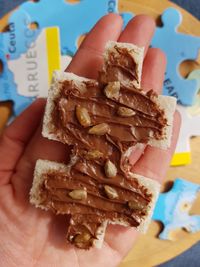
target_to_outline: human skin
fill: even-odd
[[[29,192],[32,184],[34,167],[37,159],[47,159],[67,163],[69,151],[67,146],[60,143],[48,140],[41,136],[41,120],[44,112],[45,100],[39,98],[9,126],[5,129],[0,138],[0,263],[1,267],[85,267],[89,266],[96,267],[104,266],[115,267],[119,264],[132,247],[139,235],[134,228],[110,225],[107,229],[102,249],[92,248],[88,251],[78,249],[66,243],[66,237],[68,217],[54,214],[37,209],[29,203]],[[87,36],[72,61],[67,70],[88,78],[96,78],[102,65],[102,53],[108,40],[133,43],[145,47],[145,57],[142,78],[142,88],[146,91],[153,88],[156,92],[160,93],[162,86],[166,64],[166,58],[163,52],[154,48],[148,48],[156,25],[152,19],[144,15],[136,16],[128,25],[122,33],[122,18],[114,13],[102,18]],[[176,145],[180,124],[180,116],[175,112],[172,140],[170,149],[162,150],[148,146],[134,152],[131,157],[134,172],[161,182],[164,178]]]

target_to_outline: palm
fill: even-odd
[[[6,129],[0,139],[0,237],[0,265],[5,267],[18,266],[39,266],[43,267],[57,266],[61,267],[66,266],[74,267],[79,266],[83,267],[88,266],[117,266],[130,249],[137,235],[133,229],[109,225],[102,250],[94,249],[87,251],[76,249],[66,243],[65,236],[68,220],[66,216],[55,216],[54,214],[37,209],[29,204],[29,192],[32,182],[33,173],[35,162],[38,158],[53,160],[60,162],[67,162],[67,147],[59,143],[50,141],[41,137],[41,129],[40,122],[45,104],[45,100],[38,100],[32,105]],[[145,46],[146,54],[144,65],[142,82],[143,88],[148,89],[154,88],[157,92],[161,89],[165,70],[166,61],[162,52],[156,49],[147,49],[154,30],[154,24],[152,20],[145,16],[138,16],[133,19],[121,34],[122,21],[118,15],[109,15],[101,19],[87,37],[67,70],[73,72],[79,75],[91,78],[96,78],[98,71],[101,66],[102,60],[101,55],[105,45],[108,40],[117,40],[125,42],[132,42],[140,46]],[[174,149],[177,137],[179,126],[179,120],[176,114],[175,118],[176,122],[174,129],[171,148],[166,151],[162,151],[158,149],[147,147],[144,154],[136,150],[131,159],[133,164],[133,171],[137,173],[154,179],[161,180],[164,176]],[[158,167],[154,158],[159,158],[161,163]]]
[[[12,193],[9,193],[6,198],[8,201],[4,205],[2,204],[4,212],[0,211],[1,221],[0,235],[4,238],[1,241],[1,247],[3,258],[1,254],[1,266],[30,266],[28,267],[37,266],[45,267],[56,266],[71,266],[75,267],[82,266],[104,266],[105,260],[106,259],[107,266],[115,266],[123,258],[119,248],[115,246],[114,242],[106,242],[101,250],[95,249],[85,252],[67,245],[64,238],[66,232],[67,218],[62,216],[56,216],[52,214],[37,210],[29,204],[23,205],[15,202]],[[5,210],[6,212],[6,219],[5,216]],[[10,208],[12,204],[12,210]]]

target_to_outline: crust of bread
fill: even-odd
[[[141,87],[141,83],[142,69],[144,57],[144,47],[139,47],[133,44],[129,43],[123,43],[112,41],[108,41],[105,48],[104,57],[104,65],[109,59],[109,54],[112,53],[110,52],[115,53],[116,50],[115,49],[116,46],[120,48],[124,48],[130,53],[134,60],[136,64],[137,68],[136,67],[136,72],[138,76],[138,83],[135,79],[133,82],[131,82],[136,88],[140,88]],[[105,68],[103,65],[103,69],[105,69]]]
[[[43,174],[48,170],[54,170],[58,171],[59,170],[66,171],[68,170],[68,166],[64,165],[64,164],[51,161],[38,159],[35,166],[34,175],[32,186],[32,187],[29,194],[30,196],[30,203],[34,205],[38,208],[45,209],[43,210],[48,210],[48,208],[44,205],[42,204],[43,200],[41,195],[40,192],[40,187],[42,184],[44,180],[44,178]]]
[[[65,165],[60,163],[44,160],[39,159],[36,163],[34,175],[33,184],[30,193],[30,203],[34,205],[38,208],[45,210],[49,209],[43,204],[42,196],[40,191],[41,185],[44,180],[44,173],[54,170],[59,171],[63,171],[67,172],[70,166],[74,164],[69,165]],[[131,177],[138,180],[139,183],[147,188],[148,192],[152,194],[152,200],[147,208],[147,214],[144,219],[141,220],[140,226],[136,228],[139,232],[145,233],[151,220],[152,215],[155,205],[160,189],[159,183],[154,180],[148,178],[137,174],[130,173]],[[94,241],[93,246],[98,247],[96,248],[101,248],[103,242],[107,224],[116,224],[126,226],[130,226],[126,222],[118,220],[113,222],[106,221],[98,228],[96,233],[97,235],[97,240]]]
[[[71,80],[78,85],[85,81],[93,81],[94,83],[94,80],[89,79],[81,77],[72,73],[65,72],[59,71],[54,71],[51,85],[48,92],[48,96],[46,105],[45,110],[43,121],[42,135],[47,138],[51,140],[59,141],[61,142],[59,138],[54,134],[55,130],[56,130],[54,125],[52,122],[51,115],[53,110],[55,106],[54,101],[59,95],[62,88],[61,85],[62,82],[67,80]]]
[[[167,124],[164,129],[163,135],[163,139],[159,140],[153,139],[150,140],[148,144],[151,146],[163,149],[168,149],[166,148],[170,147],[172,134],[173,126],[174,112],[175,114],[176,105],[177,101],[176,98],[169,96],[158,95],[158,97],[156,100],[156,102],[161,109],[164,110],[165,116],[167,120]]]
[[[160,183],[157,182],[157,181],[138,174],[132,173],[130,173],[131,177],[135,179],[135,178],[138,179],[138,182],[147,188],[150,193],[152,194],[152,199],[147,208],[147,214],[140,224],[136,229],[140,232],[142,233],[146,233],[147,230],[151,221],[151,220],[155,206],[157,200],[160,192]]]
[[[108,221],[104,221],[98,228],[96,232],[96,237],[98,238],[93,241],[93,246],[99,249],[101,249],[104,241],[104,237],[106,232],[107,224],[108,226]]]

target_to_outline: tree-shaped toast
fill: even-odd
[[[173,115],[175,109],[176,101],[173,97],[159,96],[151,90],[147,93],[140,89],[140,85],[143,57],[143,49],[131,44],[108,42],[105,51],[103,68],[99,75],[99,81],[83,78],[71,73],[56,72],[50,89],[45,112],[42,132],[44,137],[72,146],[70,163],[66,165],[45,160],[38,160],[35,169],[33,185],[30,194],[30,201],[37,207],[47,210],[51,210],[57,214],[70,215],[70,224],[67,231],[67,240],[79,248],[88,249],[92,246],[101,247],[106,228],[108,223],[134,227],[143,232],[147,229],[159,191],[159,184],[154,180],[132,173],[129,158],[133,150],[138,144],[150,145],[165,149],[170,145]]]

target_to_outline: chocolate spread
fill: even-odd
[[[100,79],[101,83],[106,84],[109,82],[118,81],[123,82],[121,83],[127,82],[131,83],[134,79],[135,80],[139,83],[138,70],[138,66],[135,62],[134,58],[133,57],[126,48],[123,48],[115,46],[114,51],[109,53],[109,57],[106,63],[104,68],[100,73]]]
[[[66,171],[50,170],[43,173],[43,182],[39,191],[43,206],[58,214],[67,214],[71,217],[67,233],[67,240],[79,248],[88,249],[93,245],[94,240],[98,239],[98,232],[103,223],[107,222],[118,223],[135,227],[139,226],[145,216],[152,199],[152,195],[145,186],[141,184],[129,172],[131,167],[126,154],[127,150],[138,143],[146,144],[152,139],[163,139],[164,131],[167,121],[163,112],[156,103],[157,95],[152,91],[145,93],[141,90],[134,87],[132,81],[136,81],[139,85],[138,66],[133,57],[127,49],[116,46],[114,50],[110,52],[99,77],[99,82],[90,80],[67,80],[59,83],[59,94],[53,101],[51,119],[48,127],[57,140],[72,147],[72,160]]]
[[[122,151],[125,151],[129,147],[137,143],[147,143],[150,138],[159,139],[163,137],[163,129],[166,124],[163,111],[156,105],[154,99],[156,93],[150,92],[146,95],[134,88],[127,88],[121,85],[118,99],[108,99],[105,95],[103,89],[99,87],[97,83],[87,82],[85,84],[87,90],[83,92],[80,91],[72,81],[65,81],[62,85],[62,89],[58,98],[54,101],[55,105],[52,115],[52,123],[54,126],[54,134],[56,134],[61,142],[71,145],[77,144],[79,147],[83,147],[89,150],[95,148],[104,154],[111,153],[110,151],[113,150],[113,145]],[[90,127],[82,127],[82,126],[77,119],[75,110],[77,106],[79,106],[86,109],[91,119]],[[91,127],[103,123],[108,124],[110,130],[108,134],[99,136],[88,134],[88,129]],[[130,109],[134,112],[134,115],[129,117],[117,115],[119,107],[124,107]]]
[[[144,187],[138,184],[137,179],[127,177],[119,172],[113,179],[106,177],[104,170],[104,166],[105,162],[97,163],[92,160],[87,160],[81,157],[71,168],[68,173],[58,172],[53,171],[46,173],[44,183],[40,192],[43,197],[43,205],[52,210],[57,214],[71,214],[71,223],[68,229],[68,240],[73,243],[74,238],[78,235],[86,232],[89,233],[91,239],[95,239],[98,227],[106,220],[114,222],[117,221],[123,221],[128,225],[137,227],[140,223],[141,218],[146,214],[146,207],[151,200],[151,196]],[[87,193],[87,197],[82,199],[77,200],[70,197],[69,193],[77,189],[84,189]],[[118,196],[116,199],[108,198],[105,190],[105,186],[109,186],[116,190]],[[80,247],[89,248],[90,242],[85,244],[80,243]],[[136,207],[131,209],[128,204],[131,200]],[[75,245],[79,245],[76,242]]]

